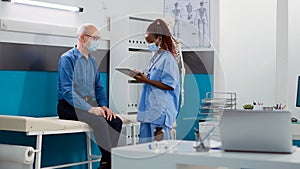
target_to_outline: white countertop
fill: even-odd
[[[137,168],[141,167],[142,169],[165,168],[163,169],[173,168],[177,168],[177,166],[183,164],[194,165],[217,166],[221,166],[237,168],[248,168],[281,169],[285,168],[292,169],[300,169],[300,149],[298,149],[292,154],[282,154],[260,153],[229,152],[225,152],[222,150],[211,150],[208,152],[196,152],[193,147],[194,142],[192,141],[169,140],[166,144],[168,148],[164,150],[158,152],[150,149],[148,147],[149,144],[142,144],[130,146],[114,148],[112,152],[113,169],[126,168],[132,167]]]

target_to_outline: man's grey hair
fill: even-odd
[[[95,25],[88,23],[84,23],[86,24],[83,24],[78,27],[77,34],[78,36],[84,34],[86,34],[89,26],[93,26]]]

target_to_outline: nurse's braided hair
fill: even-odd
[[[160,36],[162,37],[162,42],[161,47],[165,48],[165,49],[170,51],[175,58],[177,56],[176,52],[174,44],[173,45],[172,35],[169,29],[164,21],[160,19],[156,19],[154,22],[149,25],[146,31],[148,33],[154,34],[156,39],[157,38]]]

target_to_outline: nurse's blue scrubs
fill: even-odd
[[[175,90],[162,90],[156,87],[146,83],[144,83],[139,105],[138,109],[137,120],[141,123],[140,130],[140,137],[139,142],[141,143],[150,142],[154,140],[154,129],[158,126],[163,127],[164,131],[165,131],[164,138],[166,140],[170,139],[170,131],[178,113],[179,107],[180,85],[180,78],[178,66],[176,61],[173,55],[169,51],[165,50],[157,56],[152,58],[151,62],[148,68],[148,72],[147,76],[150,80],[159,81],[166,85],[171,87]]]

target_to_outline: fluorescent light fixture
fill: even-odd
[[[5,1],[18,4],[30,5],[34,6],[50,8],[56,9],[65,10],[76,12],[83,12],[83,8],[81,7],[76,7],[64,5],[50,3],[37,1],[29,0],[3,0],[1,1]]]

